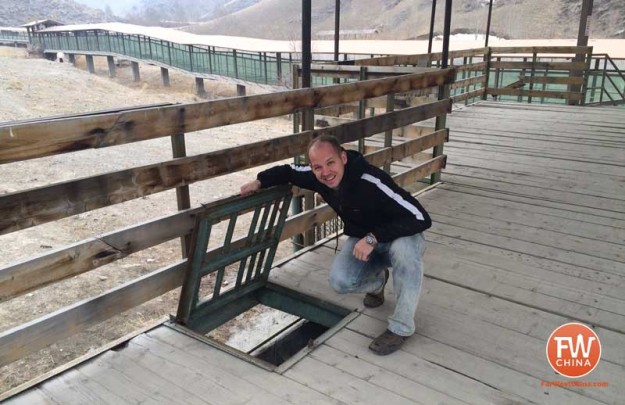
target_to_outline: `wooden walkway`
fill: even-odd
[[[283,404],[359,403],[368,404],[520,404],[531,403],[572,404],[622,404],[625,397],[625,109],[485,103],[457,110],[448,119],[452,141],[444,147],[449,157],[442,184],[418,197],[434,217],[435,225],[427,234],[426,277],[417,314],[417,332],[398,354],[380,358],[366,349],[371,338],[383,331],[394,299],[376,310],[363,310],[360,295],[337,296],[327,286],[327,269],[334,256],[334,242],[308,252],[272,271],[273,281],[358,311],[362,313],[283,374],[267,371],[162,325],[131,340],[126,347],[107,352],[6,402],[11,403],[80,403]],[[594,325],[602,344],[602,358],[597,368],[580,382],[608,382],[608,387],[545,387],[544,381],[570,381],[553,373],[546,360],[545,343],[556,326],[575,320]]]

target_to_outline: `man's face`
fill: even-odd
[[[313,145],[308,152],[310,165],[315,176],[321,183],[333,189],[337,189],[344,176],[345,166],[347,162],[347,154],[343,150],[339,153],[334,149],[330,143],[324,142],[320,142]]]

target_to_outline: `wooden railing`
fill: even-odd
[[[0,165],[41,157],[124,144],[162,137],[173,137],[175,157],[184,154],[184,133],[249,121],[292,114],[298,115],[303,109],[317,109],[418,90],[452,83],[456,72],[452,68],[324,87],[197,103],[145,108],[119,112],[1,125],[0,130]],[[304,154],[308,141],[321,134],[332,134],[345,144],[434,118],[441,119],[451,110],[451,99],[444,99],[318,129],[309,129],[288,135],[194,156],[180,157],[154,164],[106,173],[6,194],[0,196],[0,234],[5,234],[171,189],[182,190],[191,183]],[[49,253],[8,265],[0,269],[0,302],[100,267],[164,242],[189,235],[198,212],[206,207],[187,208],[179,203],[180,212],[101,235],[92,237]],[[89,298],[0,333],[0,366],[14,361],[180,286],[187,262],[184,258],[95,297]],[[448,138],[447,129],[440,127],[403,142],[388,146],[365,157],[376,166],[385,166],[430,148],[440,147]],[[287,218],[280,240],[285,240],[333,217],[333,211],[325,205]],[[438,172],[444,167],[446,157],[440,154],[406,171],[392,173],[399,184],[407,185]],[[219,246],[208,250],[207,258],[218,257],[224,249]]]
[[[498,99],[514,100],[520,102],[564,102],[584,104],[593,47],[571,47],[491,47],[449,52],[448,66],[456,67],[456,80],[450,87],[450,97],[457,103],[462,101],[466,104],[471,101],[477,101],[491,96]],[[372,65],[379,69],[383,67],[401,70],[411,67],[439,67],[441,63],[442,53],[393,56],[357,60],[352,63],[370,70]]]

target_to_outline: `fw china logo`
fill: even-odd
[[[595,369],[599,362],[601,355],[601,345],[598,337],[594,331],[587,326],[580,323],[569,323],[556,328],[547,341],[546,352],[547,358],[552,368],[558,373],[566,377],[573,378],[577,378],[585,376]]]

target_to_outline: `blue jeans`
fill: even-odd
[[[384,268],[392,267],[392,278],[396,301],[394,312],[388,319],[388,328],[391,332],[403,336],[411,336],[415,331],[415,325],[414,318],[421,289],[423,274],[422,258],[425,248],[425,239],[421,232],[414,235],[399,238],[391,242],[379,243],[371,254],[367,262],[356,259],[352,254],[355,245],[360,239],[355,237],[349,237],[332,264],[329,276],[329,282],[331,287],[340,294],[351,293],[372,293],[379,292],[384,282]]]

